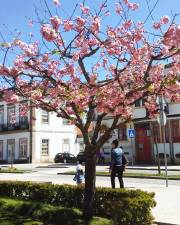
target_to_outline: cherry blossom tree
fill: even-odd
[[[27,43],[17,37],[10,42],[0,44],[4,58],[0,65],[1,83],[1,90],[4,94],[4,98],[7,102],[16,103],[22,97],[29,100],[32,106],[40,107],[56,113],[58,117],[66,118],[81,131],[84,139],[86,159],[85,170],[85,185],[84,214],[87,219],[93,216],[93,201],[95,188],[96,154],[110,137],[113,130],[118,128],[121,123],[129,121],[133,114],[133,106],[136,101],[143,98],[150,117],[157,113],[156,99],[157,95],[162,95],[171,100],[180,101],[180,86],[179,82],[180,62],[180,27],[175,21],[175,16],[171,22],[168,16],[161,17],[159,21],[152,22],[152,31],[147,30],[144,21],[135,22],[131,17],[132,13],[138,13],[138,4],[125,0],[120,0],[115,4],[113,9],[109,9],[107,0],[94,10],[85,5],[85,1],[75,7],[72,15],[66,18],[62,18],[57,15],[53,15],[45,1],[49,15],[49,21],[39,21],[42,40]],[[102,121],[108,115],[112,116],[112,124],[100,136]],[[8,54],[16,52],[12,65],[8,68],[6,61]],[[117,24],[108,23],[110,16],[118,20]],[[61,5],[58,0],[54,0],[55,7],[61,11]],[[90,137],[88,129],[94,123],[94,129]],[[166,71],[165,64],[171,63]]]

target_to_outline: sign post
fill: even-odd
[[[130,138],[131,139],[131,143],[132,155],[132,167],[134,164],[134,160],[133,147],[133,143],[132,139],[134,138],[135,138],[135,130],[133,129],[128,129],[128,138]]]
[[[165,175],[166,183],[166,187],[168,187],[168,178],[167,161],[166,147],[165,143],[166,141],[165,132],[165,127],[167,120],[166,115],[164,111],[164,106],[166,106],[166,104],[164,98],[162,96],[158,96],[157,101],[158,106],[159,104],[160,109],[160,113],[158,118],[157,119],[158,123],[159,123],[162,136],[163,144],[164,153],[165,169]]]

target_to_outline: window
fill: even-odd
[[[136,100],[135,103],[135,107],[140,107],[141,105],[141,100]]]
[[[25,125],[28,124],[28,103],[26,102],[22,102],[19,107],[19,120],[21,125]]]
[[[14,123],[16,119],[15,118],[15,106],[11,105],[9,105],[7,109],[7,124],[11,124]]]
[[[27,138],[21,138],[23,139],[19,139],[19,158],[27,158],[28,143],[28,142]]]
[[[68,152],[66,153],[70,152],[70,140],[68,139],[64,139],[63,142],[63,152],[65,153]]]
[[[42,123],[49,123],[49,112],[45,110],[42,110]]]
[[[0,141],[0,160],[4,159],[3,158],[3,141]]]
[[[84,143],[80,142],[82,143],[79,143],[79,148],[80,152],[84,152]]]
[[[120,141],[124,141],[127,140],[127,132],[126,125],[125,124],[121,124],[118,129],[118,138]]]
[[[48,156],[49,154],[49,140],[47,139],[42,139],[41,151],[42,155],[43,156]]]
[[[4,106],[0,106],[0,125],[4,124]]]
[[[144,106],[145,102],[145,99],[138,99],[140,100],[136,100],[134,105],[136,106],[134,107],[140,107]]]
[[[157,143],[162,143],[163,141],[163,136],[160,132],[160,128],[159,124],[157,122],[153,122],[152,124],[153,128],[152,132],[153,134],[154,142]],[[166,142],[169,142],[169,130],[167,124],[165,127],[165,136]],[[164,131],[162,130],[161,130],[162,133]]]
[[[180,142],[180,120],[172,120],[171,124],[172,130],[172,138],[174,143]]]
[[[63,118],[63,125],[70,125],[70,121],[67,119]]]

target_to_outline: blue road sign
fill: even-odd
[[[128,137],[131,138],[135,138],[135,130],[133,129],[128,129]]]

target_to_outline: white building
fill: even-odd
[[[24,162],[53,162],[54,158],[57,153],[64,152],[68,152],[77,155],[78,151],[78,146],[76,143],[76,131],[75,126],[69,125],[67,120],[60,118],[56,117],[56,114],[52,112],[48,112],[38,108],[38,109],[33,108],[29,110],[28,115],[24,116],[20,116],[21,104],[10,105],[5,102],[0,101],[0,163],[9,163],[13,161],[17,163]],[[16,120],[12,123],[12,119]]]

